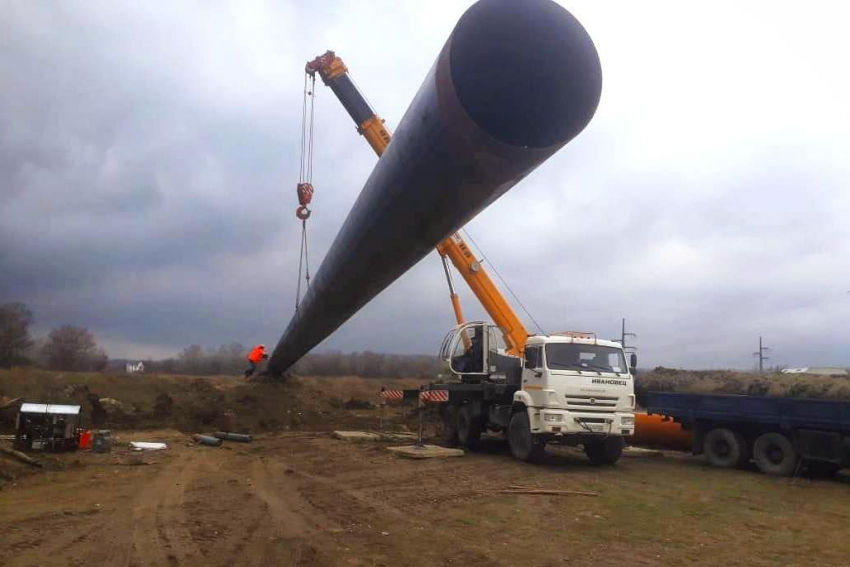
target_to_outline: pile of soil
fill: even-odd
[[[638,375],[635,380],[635,388],[638,404],[644,405],[645,394],[652,391],[690,393],[733,394],[763,396],[792,397],[832,400],[850,400],[850,376],[825,376],[798,374],[800,375],[775,373],[764,374],[729,371],[693,371],[658,367],[651,371]]]
[[[221,429],[246,432],[281,431],[304,429],[317,431],[343,427],[373,426],[377,419],[377,405],[352,396],[348,403],[336,404],[329,402],[337,392],[329,391],[327,382],[315,383],[309,378],[290,377],[282,382],[250,382],[234,377],[195,377],[160,375],[131,376],[118,374],[57,373],[34,369],[18,369],[11,371],[0,371],[0,395],[21,396],[28,400],[81,405],[84,427],[123,429],[173,428],[186,432]],[[4,412],[0,419],[0,431],[10,432],[14,426],[14,412]],[[358,385],[359,390],[379,392],[380,383]]]

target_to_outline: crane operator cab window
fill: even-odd
[[[485,334],[486,330],[484,325],[472,325],[460,330],[458,339],[455,340],[453,355],[451,358],[451,367],[453,371],[459,374],[470,374],[468,373],[480,374],[485,372],[485,363],[484,359],[486,350],[485,346]]]

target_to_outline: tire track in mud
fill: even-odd
[[[244,462],[233,458],[233,452],[226,450],[203,450],[206,457],[196,471],[197,482],[186,492],[185,505],[191,536],[205,565],[222,565],[245,564],[254,551],[247,547],[247,543],[253,541],[263,522],[268,516],[267,507],[255,494],[245,475],[251,475]]]
[[[293,454],[311,455],[293,475],[307,497],[308,505],[317,511],[348,509],[347,515],[358,522],[359,529],[367,521],[371,522],[371,529],[356,531],[357,540],[373,553],[380,552],[390,563],[427,564],[429,553],[433,552],[433,542],[428,538],[407,538],[405,534],[421,533],[421,526],[432,522],[416,513],[416,505],[412,506],[409,497],[417,492],[422,483],[422,477],[428,474],[420,468],[401,471],[391,465],[386,468],[386,475],[370,466],[355,467],[344,451],[333,452],[333,459],[315,459],[317,447],[293,447]],[[465,560],[477,565],[503,565],[497,554],[481,550],[466,550]],[[468,542],[463,536],[444,531],[439,538],[445,546],[463,549],[468,547]],[[456,499],[471,494],[466,486],[449,486],[435,479],[435,484],[452,495],[443,495],[444,499]],[[394,538],[380,538],[378,524],[393,526]],[[408,539],[401,548],[394,545],[396,538]],[[351,451],[362,451],[362,447],[350,446]],[[465,465],[459,465],[458,469],[466,469]],[[331,501],[322,502],[332,495]],[[316,474],[317,468],[323,474]]]
[[[130,505],[131,511],[126,520],[114,528],[130,534],[130,538],[111,552],[106,564],[127,565],[165,565],[181,563],[197,555],[197,550],[187,529],[185,511],[183,506],[186,486],[193,478],[198,458],[190,451],[179,453],[176,459],[160,470],[158,475],[137,494]]]
[[[249,470],[252,492],[255,496],[254,527],[234,549],[234,560],[247,549],[250,564],[265,565],[284,563],[290,565],[312,565],[318,560],[320,553],[319,541],[327,531],[339,530],[300,496],[297,484],[285,461],[261,457],[252,460]]]
[[[31,518],[19,525],[5,532],[2,537],[0,560],[0,565],[34,565],[40,563],[38,557],[49,556],[64,564],[75,564],[74,553],[75,547],[91,539],[91,530],[96,529],[105,514],[92,510],[83,513],[84,517],[80,518],[78,513],[65,513],[55,512]],[[38,524],[38,535],[33,535],[28,526],[32,524]],[[9,552],[15,556],[7,561],[3,556]],[[52,534],[49,538],[43,535],[45,529]],[[14,539],[16,535],[24,536],[19,540]]]

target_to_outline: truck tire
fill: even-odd
[[[717,467],[726,468],[742,467],[750,461],[750,451],[745,439],[741,434],[726,428],[714,428],[707,433],[703,441],[703,451],[710,464]]]
[[[615,437],[611,436],[597,442],[585,444],[584,450],[592,465],[611,465],[617,463],[621,457],[624,446],[624,439],[621,437]]]
[[[457,425],[457,419],[458,407],[454,405],[447,405],[443,413],[443,426],[441,438],[443,445],[447,447],[456,447],[459,443]]]
[[[474,449],[479,443],[481,432],[481,424],[480,419],[474,412],[472,404],[466,404],[461,407],[457,413],[457,433],[458,441],[460,445],[469,449]]]
[[[513,414],[511,418],[508,430],[508,440],[512,455],[517,459],[526,462],[539,462],[543,458],[545,447],[545,442],[538,436],[533,434],[531,430],[528,415],[526,411],[520,411]]]
[[[775,476],[789,476],[794,473],[798,462],[798,456],[791,441],[782,433],[771,432],[762,435],[756,439],[753,449],[753,456],[757,466],[763,473]]]

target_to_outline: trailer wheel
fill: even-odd
[[[461,407],[457,413],[457,435],[460,445],[469,449],[473,449],[477,446],[480,439],[481,429],[480,418],[475,414],[471,404],[466,404]]]
[[[711,465],[724,468],[742,467],[748,463],[750,458],[749,448],[743,436],[739,433],[726,428],[716,428],[709,431],[706,435],[703,442],[703,451]]]
[[[754,459],[758,467],[763,473],[778,476],[789,476],[794,473],[798,460],[797,454],[790,440],[782,433],[770,432],[762,435],[756,439],[753,449]]]
[[[620,460],[624,446],[624,439],[621,437],[608,437],[601,441],[585,444],[584,450],[592,465],[612,465]]]
[[[455,447],[459,444],[457,424],[457,418],[458,408],[454,405],[447,405],[443,413],[443,418],[442,441],[443,445],[449,447]]]
[[[512,455],[519,460],[527,462],[539,462],[544,457],[545,443],[538,436],[534,435],[531,431],[528,415],[526,411],[520,411],[513,414],[511,418],[508,430],[508,440]]]

